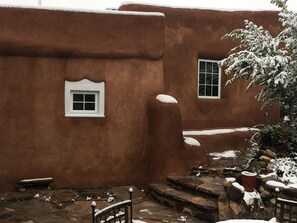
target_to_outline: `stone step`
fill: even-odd
[[[151,193],[154,198],[158,201],[164,205],[166,205],[178,210],[182,211],[193,216],[194,217],[205,220],[209,222],[216,222],[218,219],[218,207],[216,199],[207,198],[183,191],[175,189],[167,185],[163,184],[150,184]]]
[[[198,167],[194,166],[191,170],[191,176],[204,176],[206,175],[226,177],[237,177],[241,174],[242,170],[241,168],[237,167],[227,167],[221,168],[223,167],[217,168],[216,167],[210,168]]]
[[[195,193],[200,193],[200,194],[204,193],[211,196],[219,197],[225,190],[223,186],[223,183],[224,179],[219,177],[209,176],[200,177],[192,176],[170,176],[166,179],[168,179],[168,183],[172,186],[178,189],[184,189],[184,188],[188,191]]]

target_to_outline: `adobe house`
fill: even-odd
[[[243,143],[243,136],[234,134],[231,138],[219,136],[212,141],[204,139],[205,145],[199,150],[185,148],[182,129],[206,129],[251,126],[259,123],[276,122],[279,118],[279,109],[277,104],[260,112],[260,104],[254,101],[254,91],[244,95],[242,90],[246,82],[239,83],[226,89],[223,86],[227,79],[216,65],[217,61],[225,57],[233,43],[221,40],[222,36],[235,28],[242,27],[244,19],[251,19],[275,32],[277,25],[277,12],[229,12],[193,9],[176,9],[162,7],[130,4],[121,6],[120,11],[82,12],[26,8],[0,8],[0,84],[2,95],[0,99],[0,146],[1,150],[0,163],[0,191],[12,190],[20,179],[52,176],[57,187],[96,187],[110,185],[134,184],[144,186],[149,182],[158,182],[165,179],[166,174],[180,174],[188,172],[190,167],[198,161],[203,163],[207,152],[215,146],[227,145],[231,140],[239,145]],[[164,93],[175,97],[179,103],[164,103],[156,99],[156,95]],[[211,66],[211,72],[206,71]]]

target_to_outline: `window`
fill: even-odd
[[[104,100],[105,94],[104,89],[105,87],[104,82],[99,83],[93,82],[86,79],[79,81],[78,82],[65,81],[65,116],[70,117],[104,117]]]
[[[218,65],[218,61],[210,60],[198,60],[198,98],[220,99],[220,95],[221,73],[221,70]]]

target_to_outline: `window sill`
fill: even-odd
[[[216,100],[221,99],[221,97],[214,97],[202,96],[198,96],[198,99],[203,99]]]
[[[65,117],[79,117],[94,118],[105,118],[105,115],[97,114],[65,114]]]

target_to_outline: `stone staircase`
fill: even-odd
[[[199,167],[193,167],[192,172],[190,176],[167,176],[167,184],[150,184],[151,194],[154,198],[162,204],[184,212],[185,213],[207,222],[214,222],[219,221],[218,198],[225,191],[223,184],[225,177],[236,177],[240,170],[232,169],[207,169]]]

